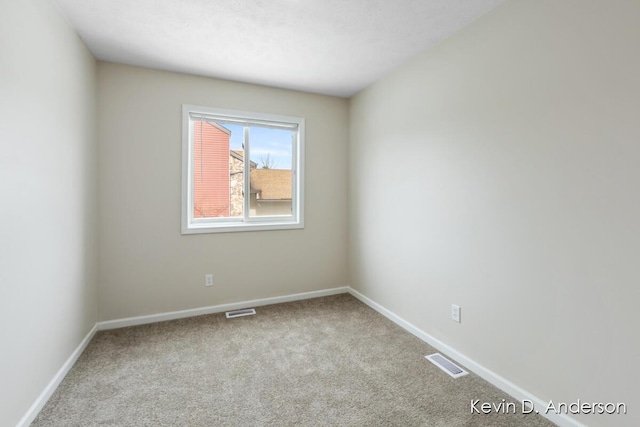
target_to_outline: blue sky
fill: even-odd
[[[288,130],[265,128],[253,126],[250,128],[251,160],[257,163],[258,167],[262,167],[261,157],[270,153],[270,157],[275,163],[274,169],[291,169],[292,161],[292,131]],[[231,131],[230,146],[230,150],[242,150],[243,132],[243,126],[234,124],[224,123],[223,126]]]

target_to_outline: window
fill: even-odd
[[[238,231],[303,228],[303,169],[304,147],[304,118],[209,108],[187,105],[183,105],[183,127],[182,234]]]

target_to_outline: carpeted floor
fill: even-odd
[[[471,414],[471,400],[499,403],[512,398],[473,374],[454,380],[423,357],[436,351],[348,294],[256,308],[258,315],[227,320],[222,313],[102,332],[97,334],[32,425],[37,426],[401,426],[553,426],[539,415],[508,414]]]

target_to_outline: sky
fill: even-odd
[[[270,160],[274,163],[272,169],[291,169],[292,161],[292,131],[288,130],[267,128],[251,126],[249,138],[250,144],[250,154],[251,160],[257,163],[259,168],[263,167],[262,157],[270,153]],[[223,126],[231,131],[230,146],[230,150],[243,150],[242,146],[243,136],[243,126],[234,124],[224,123]]]

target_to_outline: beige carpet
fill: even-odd
[[[497,403],[510,397],[473,374],[453,380],[423,357],[436,351],[348,294],[257,308],[258,315],[227,320],[222,313],[98,333],[32,425],[40,426],[385,426],[553,426],[539,415],[506,414],[470,414],[471,399]]]

